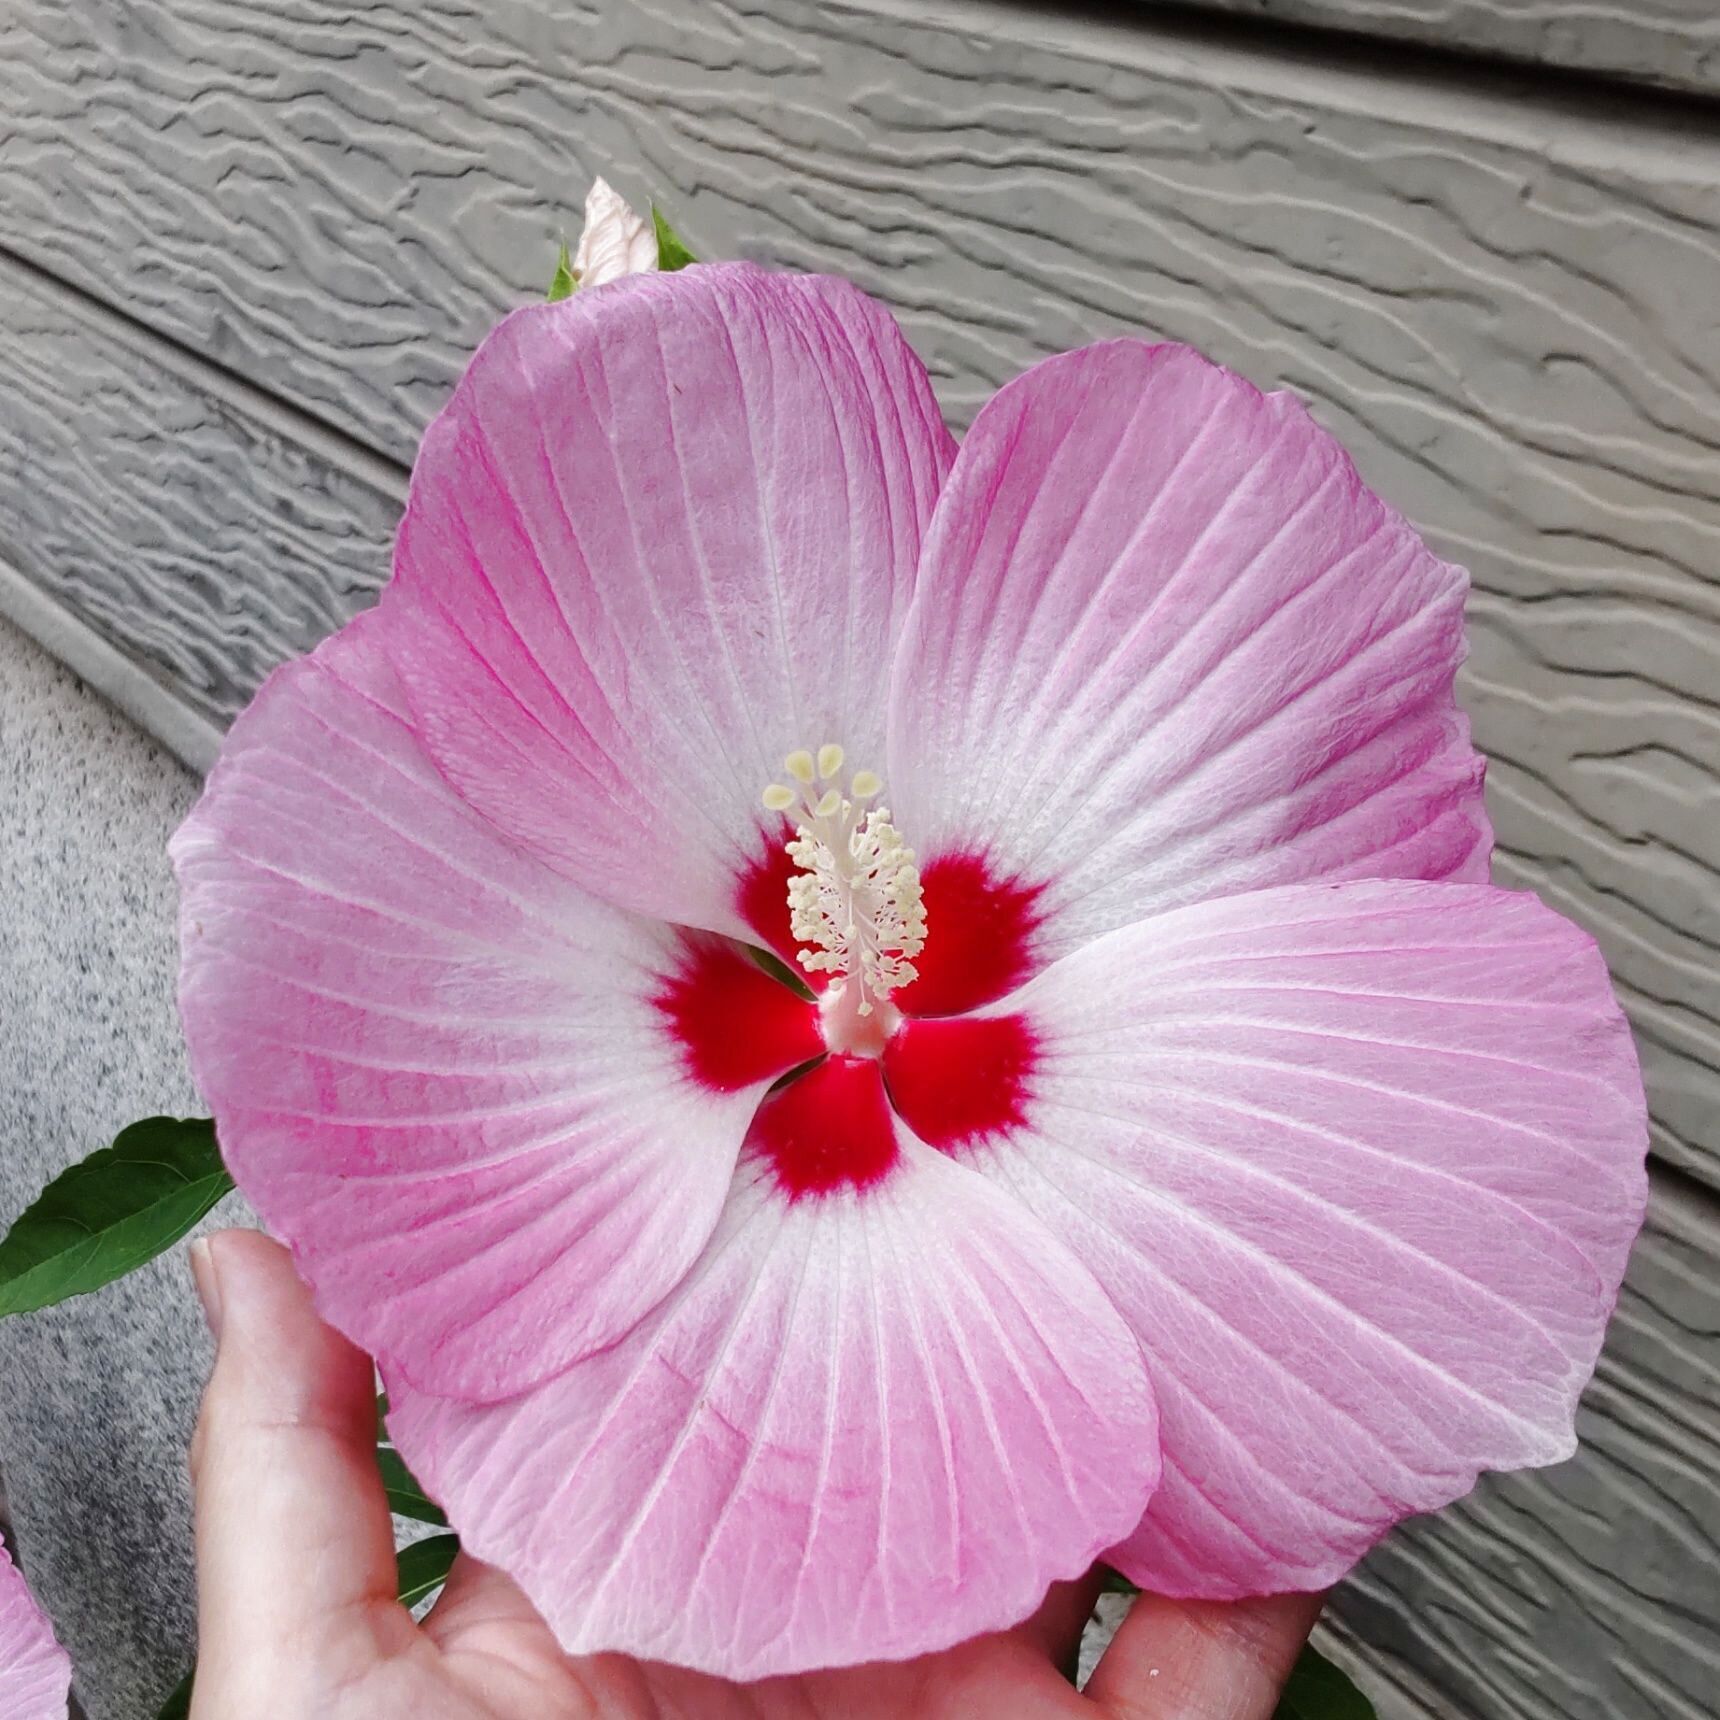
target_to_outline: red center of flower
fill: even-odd
[[[1013,1014],[999,1017],[908,1018],[888,1043],[882,1059],[884,1079],[895,1108],[919,1139],[948,1152],[1005,1132],[1025,1122],[1025,1107],[1037,1058],[1037,1039],[1026,1016]]]
[[[837,1035],[828,974],[805,975],[824,1002],[810,1001],[724,939],[691,937],[655,999],[689,1077],[710,1090],[728,1092],[799,1070],[761,1103],[747,1149],[764,1156],[791,1198],[877,1182],[899,1156],[895,1118],[933,1148],[955,1153],[1022,1124],[1037,1060],[1037,1039],[1025,1015],[979,1017],[965,1014],[1022,983],[1033,972],[1032,936],[1039,923],[1038,890],[995,877],[979,855],[957,853],[932,859],[921,874],[928,922],[936,930],[915,962],[919,974],[880,1003],[877,1034],[854,1036],[850,1020]],[[761,941],[800,977],[799,946],[790,931],[786,888],[795,868],[775,844],[738,882],[736,906]]]
[[[685,1069],[698,1084],[716,1092],[736,1091],[822,1056],[825,1047],[815,1010],[785,984],[765,973],[741,947],[717,937],[688,937],[681,960],[653,1000],[680,1047]]]
[[[932,858],[922,870],[921,881],[928,922],[937,930],[915,961],[919,976],[892,995],[902,1012],[917,1016],[955,1015],[977,1008],[1023,983],[1033,972],[1032,939],[1041,921],[1040,888],[996,877],[980,854],[959,851]],[[828,976],[805,973],[799,965],[786,902],[788,884],[796,870],[783,845],[772,842],[746,870],[737,889],[736,906],[763,945],[778,955],[815,990],[821,990]]]
[[[1025,981],[1033,972],[1032,939],[1043,917],[1038,906],[1041,889],[994,877],[980,855],[960,852],[934,857],[922,871],[922,887],[928,922],[937,930],[915,962],[919,975],[892,996],[903,1013],[921,1017],[959,1015],[1002,996]]]
[[[767,1158],[782,1188],[792,1197],[828,1192],[844,1186],[865,1187],[882,1179],[899,1154],[890,1109],[875,1060],[834,1055],[769,1097],[761,1107],[748,1144]]]

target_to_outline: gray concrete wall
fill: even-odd
[[[0,12],[0,607],[194,767],[270,665],[310,645],[376,591],[414,442],[485,326],[541,283],[591,174],[663,200],[701,252],[847,271],[899,309],[956,419],[1035,356],[1126,327],[1195,341],[1263,383],[1295,386],[1354,449],[1367,475],[1477,577],[1464,694],[1487,752],[1503,882],[1533,886],[1601,939],[1638,1032],[1654,1113],[1655,1212],[1570,1466],[1485,1487],[1469,1505],[1397,1535],[1345,1591],[1334,1616],[1397,1714],[1540,1720],[1697,1719],[1720,1686],[1720,1490],[1720,552],[1720,94],[1710,0],[1556,6],[1549,0],[1230,0],[1056,7],[974,0],[295,0],[14,0]],[[41,963],[105,935],[124,948],[129,1031],[87,1005],[87,1057],[138,1057],[116,1086],[60,1094],[55,979],[29,1005],[16,1167],[68,1159],[172,1070],[164,899],[142,894],[183,779],[133,737],[76,729],[89,795],[158,796],[88,904],[63,896],[22,941]],[[64,1538],[74,1520],[22,1500],[27,1548]],[[9,851],[62,840],[38,810]]]
[[[12,626],[0,621],[0,1214],[6,1222],[63,1166],[111,1139],[117,1122],[164,1112],[198,1114],[173,1010],[174,897],[163,844],[194,796],[197,781],[179,763]],[[179,1252],[97,1295],[0,1323],[0,1461],[26,1572],[75,1661],[92,1720],[138,1720],[151,1714],[182,1671],[192,1635],[184,1448],[208,1353],[205,1337]]]

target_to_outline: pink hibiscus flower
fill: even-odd
[[[1632,1047],[1591,940],[1525,895],[1490,889],[1480,766],[1453,698],[1466,581],[1372,493],[1307,413],[1180,348],[1120,340],[1044,362],[996,395],[957,452],[920,366],[886,312],[845,283],[726,265],[638,278],[513,314],[489,339],[425,441],[382,604],[271,681],[240,721],[174,850],[184,896],[183,1016],[234,1176],[294,1254],[327,1317],[380,1358],[399,1446],[475,1553],[518,1579],[571,1650],[621,1650],[741,1677],[911,1654],[1012,1622],[1100,1554],[1152,1589],[1213,1597],[1329,1585],[1396,1520],[1460,1496],[1482,1470],[1563,1459],[1643,1203],[1645,1120]],[[820,990],[796,990],[747,947],[772,949]]]
[[[68,1658],[56,1639],[51,1624],[33,1599],[21,1573],[0,1544],[0,1714],[7,1720],[66,1720],[72,1671]]]

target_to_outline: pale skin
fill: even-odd
[[[191,1720],[651,1720],[972,1720],[1267,1720],[1323,1597],[1286,1596],[1219,1605],[1140,1598],[1081,1694],[1061,1674],[1091,1609],[1099,1578],[1058,1585],[1026,1624],[921,1659],[738,1685],[616,1655],[568,1658],[519,1589],[503,1575],[461,1554],[439,1599],[421,1624],[396,1600],[393,1527],[374,1460],[374,1403],[371,1361],[319,1320],[283,1249],[255,1232],[224,1231],[193,1251],[193,1271],[219,1344],[192,1451],[200,1605],[199,1670]]]

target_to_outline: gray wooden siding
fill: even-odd
[[[100,306],[57,289],[52,280],[0,259],[0,557],[32,589],[56,599],[161,683],[196,720],[162,736],[197,766],[209,764],[208,743],[245,704],[270,668],[312,646],[375,595],[386,575],[394,526],[404,494],[404,474],[385,461],[354,454],[257,391],[184,356]]]
[[[1198,5],[1258,21],[1266,27],[1305,25],[1469,54],[1502,56],[1558,68],[1611,75],[1677,88],[1709,92],[1720,90],[1720,10],[1712,0],[1195,0]],[[1144,10],[1154,10],[1159,0],[1134,0]]]
[[[287,12],[238,0],[99,0],[71,14],[52,0],[14,0],[0,47],[0,228],[25,257],[366,446],[402,463],[484,327],[540,284],[555,234],[594,168],[664,197],[707,251],[847,270],[899,306],[957,417],[1035,356],[1126,326],[1193,340],[1264,382],[1296,386],[1355,449],[1367,474],[1477,575],[1468,697],[1486,750],[1507,878],[1541,885],[1601,938],[1640,1031],[1662,1157],[1720,1186],[1712,1119],[1720,1107],[1720,827],[1713,770],[1720,730],[1720,485],[1720,135],[1661,134],[1649,121],[1297,65],[1091,22],[967,5],[934,26],[892,7],[634,0],[592,7],[457,0]],[[238,661],[209,673],[232,693],[256,678]]]
[[[1624,86],[1604,99],[1554,73],[1506,82],[1440,58],[1310,54],[1315,33],[1155,28],[1152,7],[1096,12],[909,0],[359,0],[9,0],[0,21],[0,465],[0,604],[196,763],[263,674],[366,601],[380,583],[412,447],[484,328],[541,284],[592,172],[663,200],[700,251],[849,272],[898,307],[956,419],[1033,358],[1125,327],[1194,341],[1264,383],[1294,386],[1353,448],[1370,478],[1477,575],[1465,696],[1488,754],[1502,881],[1533,886],[1600,937],[1636,1026],[1651,1093],[1662,1196],[1587,1416],[1592,1446],[1563,1471],[1488,1487],[1473,1505],[1394,1538],[1338,1603],[1338,1624],[1391,1687],[1400,1715],[1694,1717],[1720,1674],[1711,1605],[1695,1599],[1720,1557],[1712,1430],[1720,1352],[1713,1284],[1720,1232],[1720,105]],[[1579,31],[1586,60],[1502,29],[1621,8],[1263,0],[1257,8],[1370,31],[1463,17],[1466,46],[1638,74],[1606,30]],[[1705,17],[1670,0],[1630,9],[1656,76],[1705,41]]]

